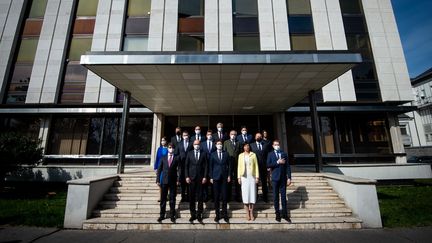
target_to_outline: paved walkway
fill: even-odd
[[[50,228],[16,227],[0,227],[0,242],[58,242],[63,243],[94,242],[98,243],[113,242],[149,242],[153,243],[162,242],[210,242],[214,243],[219,242],[246,242],[250,243],[259,242],[299,242],[303,243],[312,242],[347,242],[351,243],[362,242],[370,243],[375,242],[383,243],[387,242],[391,243],[412,242],[431,242],[432,236],[432,227],[419,228],[385,229],[341,230],[287,231],[183,231],[154,231],[150,232],[138,231],[94,231],[72,230],[62,230]]]

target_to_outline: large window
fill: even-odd
[[[27,135],[29,137],[36,140],[38,139],[41,125],[40,126],[41,119],[38,117],[31,117],[25,116],[13,117],[7,116],[9,117],[0,117],[0,134],[2,134],[8,132],[15,132]]]
[[[98,0],[79,0],[76,11],[69,47],[63,82],[61,90],[59,102],[64,104],[67,103],[82,103],[83,101],[85,86],[87,75],[87,69],[80,65],[80,58],[86,52],[91,50],[94,29],[97,9]]]
[[[288,19],[290,35],[292,50],[316,50],[316,44],[314,30],[311,8],[310,4],[310,0],[287,0],[287,5]]]
[[[123,51],[147,51],[148,47],[148,41],[149,27],[151,7],[151,0],[129,0],[128,3],[127,14],[123,46]]]
[[[23,23],[23,27],[20,36],[19,42],[17,46],[17,53],[15,61],[11,71],[11,73],[6,92],[5,99],[5,103],[24,103],[26,98],[34,61],[45,12],[47,0],[33,0],[28,2],[28,6],[26,12],[26,16]]]
[[[178,13],[178,30],[177,51],[204,51],[204,0],[179,0]]]
[[[373,57],[369,36],[361,2],[358,0],[340,0],[341,9],[342,13],[348,48],[351,51],[362,53],[363,63],[355,67],[352,71],[356,94],[358,101],[381,101],[380,90]]]
[[[233,42],[234,40],[233,47],[234,51],[260,51],[260,38],[259,34],[258,11],[257,0],[233,0]]]
[[[120,117],[57,117],[52,120],[48,153],[50,155],[80,155],[84,156],[109,155],[117,155],[119,147],[120,127]],[[126,146],[126,154],[135,155],[150,155],[151,145],[153,122],[152,116],[133,116],[129,119]]]

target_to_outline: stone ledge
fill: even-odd
[[[90,184],[95,182],[102,181],[109,179],[115,179],[119,177],[118,175],[109,175],[107,176],[93,177],[91,178],[79,179],[67,181],[67,184],[70,185],[90,185]]]
[[[376,180],[366,179],[348,176],[338,174],[330,173],[322,173],[323,177],[327,179],[331,179],[349,183],[354,184],[355,184],[376,185],[377,181]]]

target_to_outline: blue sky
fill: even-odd
[[[399,30],[411,79],[413,78],[430,68],[432,68],[432,0],[392,0],[392,2]]]

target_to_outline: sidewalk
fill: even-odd
[[[72,230],[61,230],[53,228],[11,227],[0,227],[0,242],[58,242],[62,243],[95,242],[99,243],[110,242],[187,242],[246,242],[250,243],[257,242],[300,242],[304,243],[311,242],[347,242],[351,243],[362,242],[396,243],[405,242],[431,242],[432,236],[432,227],[419,228],[381,229],[345,230],[283,231],[191,231],[153,231],[149,232],[141,231],[94,231]]]

